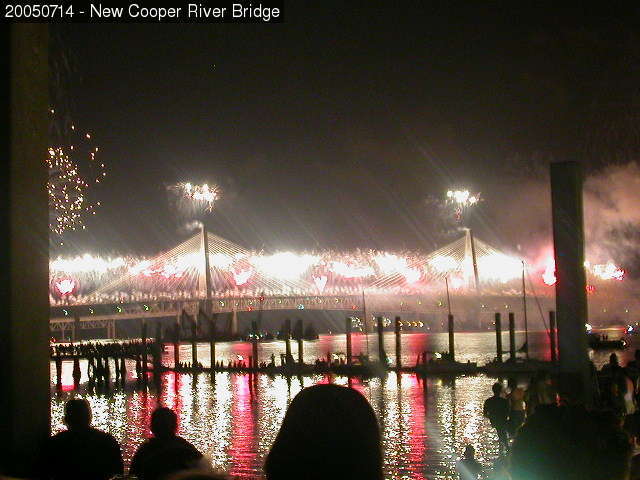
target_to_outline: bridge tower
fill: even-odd
[[[477,260],[476,251],[476,246],[472,230],[466,227],[465,240],[464,267],[465,275],[467,278],[467,284],[471,289],[471,271],[473,271],[473,286],[475,287],[476,297],[472,311],[477,318],[478,322],[478,327],[481,327],[481,310],[479,306],[481,293]]]
[[[476,252],[476,248],[473,233],[470,228],[466,228],[465,239],[465,248],[464,265],[465,273],[470,284],[470,271],[473,270],[474,286],[478,296],[480,293],[480,285],[477,261]]]
[[[201,225],[201,253],[203,260],[201,264],[198,286],[199,291],[206,291],[206,298],[204,311],[207,316],[211,316],[211,278],[209,254],[208,234],[204,222]]]

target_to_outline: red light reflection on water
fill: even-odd
[[[126,404],[127,433],[128,441],[122,445],[124,461],[128,464],[132,458],[138,446],[147,438],[151,437],[150,424],[150,417],[157,404],[157,400],[155,395],[145,391],[134,393]]]
[[[410,399],[410,423],[409,428],[410,432],[408,441],[410,446],[410,451],[408,455],[409,462],[412,478],[422,480],[426,478],[421,469],[417,466],[425,464],[426,459],[426,453],[425,442],[426,436],[425,421],[426,415],[425,402],[425,398],[422,393],[424,384],[421,382],[427,382],[425,377],[420,381],[416,375],[406,375],[402,382],[407,393],[411,394]]]
[[[232,465],[229,472],[231,477],[250,478],[255,478],[255,467],[257,452],[256,426],[258,422],[256,411],[254,407],[253,389],[250,383],[253,378],[249,375],[231,375],[231,381],[233,398],[232,405],[231,443],[228,452],[232,460]]]

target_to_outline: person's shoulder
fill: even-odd
[[[64,430],[55,434],[48,439],[48,444],[51,445],[58,445],[62,443],[68,442],[71,438],[71,434],[68,430]]]
[[[183,447],[194,450],[195,451],[199,453],[197,449],[194,445],[184,438],[180,436],[176,436],[175,438],[178,444]]]
[[[113,435],[107,432],[105,432],[96,428],[91,428],[88,435],[97,441],[119,445],[117,441]]]

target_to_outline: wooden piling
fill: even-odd
[[[210,355],[210,363],[212,370],[215,368],[216,360],[216,326],[217,314],[214,314],[209,317],[209,333]]]
[[[126,369],[124,352],[122,356],[120,359],[120,380],[122,385],[124,386],[126,381]]]
[[[515,332],[515,316],[513,312],[509,312],[508,317],[509,339],[509,346],[510,360],[515,362],[516,358]]]
[[[178,368],[180,361],[180,350],[179,352],[180,344],[180,333],[181,329],[180,322],[180,315],[178,315],[174,329],[174,344],[173,342],[174,350],[174,368]]]
[[[401,350],[401,319],[398,315],[395,318],[395,346],[396,366],[397,370],[402,368]]]
[[[59,389],[62,387],[62,358],[60,354],[57,354],[55,358],[56,376],[56,384]]]
[[[502,335],[501,324],[501,314],[497,312],[495,315],[495,322],[496,342],[496,346],[497,360],[500,364],[502,361],[502,338],[501,333]]]
[[[285,351],[286,363],[288,364],[292,358],[291,351],[291,321],[288,317],[285,321]]]
[[[298,348],[298,363],[301,365],[305,364],[304,363],[304,345],[303,347],[304,340],[302,336],[301,336],[297,338]]]
[[[251,361],[249,366],[257,370],[259,365],[258,356],[258,328],[256,319],[251,321],[252,339],[252,356],[253,364]]]
[[[79,362],[79,357],[78,355],[74,355],[73,360],[73,367],[72,376],[74,383],[74,388],[78,389],[80,382],[81,378],[81,374]]]
[[[384,348],[384,337],[383,339],[384,328],[383,317],[379,316],[377,319],[377,325],[378,345],[378,349],[379,359],[380,363],[386,365],[387,361],[386,354]]]
[[[147,366],[147,335],[148,337],[147,329],[147,325],[146,318],[141,318],[141,328],[142,350],[142,372],[144,377],[146,378]]]
[[[455,354],[454,331],[454,318],[453,314],[449,313],[448,316],[448,332],[449,348],[449,352],[450,360],[455,362]]]
[[[352,366],[352,340],[351,336],[352,322],[352,317],[347,317],[345,322],[346,342],[346,347],[347,365]]]

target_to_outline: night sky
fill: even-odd
[[[102,205],[83,232],[66,235],[61,254],[80,251],[151,254],[171,247],[186,237],[184,222],[170,205],[166,186],[179,181],[218,183],[224,194],[207,223],[213,232],[249,248],[284,249],[342,248],[430,249],[446,240],[443,220],[428,198],[442,198],[448,187],[463,186],[482,193],[484,200],[469,221],[480,236],[508,249],[534,235],[541,225],[527,223],[528,212],[513,206],[528,181],[544,182],[549,160],[582,160],[588,173],[608,164],[634,161],[640,148],[637,108],[640,97],[640,40],[638,36],[638,11],[579,11],[429,7],[426,2],[408,2],[401,8],[390,2],[383,8],[326,1],[286,3],[286,23],[266,25],[53,25],[54,105],[81,128],[92,131],[109,174],[96,194]]]

